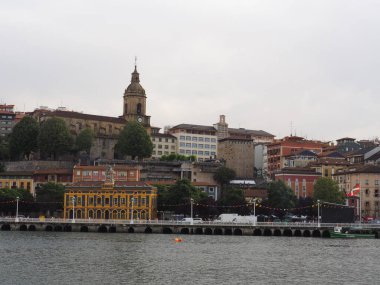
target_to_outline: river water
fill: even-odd
[[[364,284],[380,284],[380,240],[353,240],[287,237],[220,236],[184,235],[182,243],[175,243],[175,235],[151,234],[123,234],[33,232],[20,232],[0,232],[0,284],[182,284]]]

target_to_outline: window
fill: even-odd
[[[191,136],[186,136],[186,140],[189,141],[191,141]]]
[[[193,148],[197,148],[197,144],[195,143],[193,143],[192,146]]]
[[[198,148],[203,149],[204,145],[202,144],[198,144]]]
[[[209,156],[210,154],[210,152],[209,151],[206,151],[205,150],[204,155]]]
[[[195,155],[197,154],[197,151],[196,150],[192,150],[192,154]]]
[[[216,145],[211,145],[211,149],[216,149]]]
[[[121,204],[125,204],[126,200],[125,198],[121,198]]]
[[[216,142],[216,138],[211,138],[211,142],[215,142],[214,143]]]
[[[205,138],[205,142],[210,142],[210,138]]]
[[[185,136],[180,136],[180,140],[185,140]],[[174,142],[174,141],[173,140],[173,142]]]
[[[180,154],[184,154],[185,152],[185,150],[183,149],[181,149],[179,150]]]
[[[169,149],[169,146],[167,145],[164,146],[165,149]]]
[[[142,111],[142,106],[140,102],[139,104],[138,102],[137,107],[136,109],[138,110],[136,110],[138,115],[140,115]]]
[[[158,145],[158,149],[162,149],[162,145]]]
[[[197,142],[197,137],[192,137],[192,141]]]
[[[198,155],[203,155],[203,151],[198,151]]]
[[[190,155],[191,154],[191,150],[186,150],[186,154]]]
[[[158,151],[158,155],[162,155],[162,151]]]
[[[180,142],[180,147],[185,147],[186,144],[184,142]]]
[[[162,142],[162,139],[160,137],[158,141],[161,142]]]
[[[379,185],[379,180],[375,180],[374,183],[375,185]]]
[[[209,144],[205,144],[205,148],[208,149],[210,149],[210,145]]]
[[[204,140],[204,138],[203,137],[199,137],[198,140],[199,142],[203,142]]]
[[[186,147],[190,148],[191,147],[191,143],[186,143]]]
[[[214,193],[214,187],[210,187],[209,190],[210,193]]]

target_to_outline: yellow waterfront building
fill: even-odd
[[[124,180],[120,181],[114,180],[114,172],[111,166],[107,166],[105,173],[105,181],[79,181],[75,182],[71,185],[66,187],[64,199],[64,219],[72,219],[74,214],[74,219],[103,219],[128,220],[133,218],[135,220],[149,220],[156,219],[157,215],[157,189],[141,181],[128,181]],[[134,172],[139,172],[139,169],[135,169]],[[98,166],[92,166],[95,168]]]

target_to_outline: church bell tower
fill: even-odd
[[[146,94],[144,88],[141,86],[136,64],[135,63],[135,68],[131,78],[131,82],[125,91],[123,97],[124,101],[123,114],[124,119],[128,122],[134,121],[140,123],[146,128],[150,128],[150,116],[146,116]]]

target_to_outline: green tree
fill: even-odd
[[[137,157],[140,160],[144,158],[151,157],[153,149],[153,145],[149,136],[146,131],[142,125],[136,122],[128,122],[124,128],[120,133],[117,145],[117,149],[123,156],[127,155],[131,156],[133,160]]]
[[[6,160],[10,158],[9,139],[10,138],[4,137],[0,137],[0,161],[2,161]]]
[[[46,156],[51,157],[56,160],[58,156],[67,152],[71,149],[73,143],[73,139],[63,119],[54,117],[47,120],[41,125],[38,140],[39,147],[41,152],[43,156],[48,155]]]
[[[236,176],[236,175],[235,171],[231,169],[224,166],[220,166],[222,167],[219,167],[213,177],[214,177],[215,181],[217,181],[222,187],[229,184],[229,182],[235,178]]]
[[[43,184],[40,188],[36,189],[36,201],[39,202],[62,202],[63,204],[64,198],[64,186],[61,184],[57,184],[50,182],[49,183]]]
[[[330,178],[324,177],[320,177],[317,181],[314,186],[313,198],[315,201],[320,200],[324,202],[337,203],[341,204],[344,203],[345,199],[345,194],[341,191],[339,190],[338,183]]]
[[[36,200],[39,213],[43,213],[47,216],[50,216],[50,214],[55,212],[55,211],[63,209],[64,197],[64,186],[61,184],[57,184],[49,182],[36,189]]]
[[[194,161],[196,160],[196,156],[194,155],[189,156],[178,154],[170,154],[168,155],[164,155],[160,157],[160,160],[163,161]]]
[[[291,188],[290,188],[282,181],[277,181],[269,183],[268,194],[267,204],[271,207],[276,208],[280,208],[284,209],[293,208],[296,206],[297,199]]]
[[[11,134],[10,139],[10,150],[13,157],[17,159],[21,157],[24,157],[29,160],[30,154],[38,149],[38,141],[37,141],[39,133],[39,127],[38,123],[33,117],[25,116],[22,120],[15,125]]]
[[[182,179],[177,181],[174,185],[163,187],[162,186],[158,188],[158,200],[159,210],[171,210],[182,214],[190,212],[190,199],[192,198],[196,204],[207,198],[207,194],[201,190],[193,186],[190,181],[186,179]]]
[[[87,128],[82,131],[79,134],[76,139],[76,149],[79,151],[86,151],[88,155],[89,153],[93,143],[94,138],[94,134],[92,130],[88,128]]]
[[[250,213],[249,209],[246,205],[246,201],[242,189],[235,187],[231,186],[227,186],[222,188],[222,197],[219,202],[218,204],[224,207],[227,207],[225,212],[233,212],[238,213],[244,215]]]

